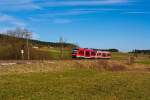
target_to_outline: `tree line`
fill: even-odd
[[[150,54],[150,50],[136,50],[138,49],[134,50],[130,53],[142,54]]]
[[[105,51],[114,52],[119,52],[119,50],[117,49],[104,49],[101,51]]]
[[[9,30],[5,32],[1,32],[0,35],[0,59],[3,60],[12,60],[16,59],[14,60],[24,59],[28,59],[29,54],[27,53],[30,49],[30,59],[51,59],[53,58],[51,54],[47,51],[40,51],[32,47],[36,47],[35,46],[39,48],[43,47],[47,47],[60,48],[62,44],[62,43],[44,42],[46,41],[33,40],[32,37],[32,32],[27,29],[17,28],[13,30]],[[69,43],[63,43],[63,46],[65,48],[71,48],[69,49],[76,47],[76,45]],[[24,52],[24,54],[22,58],[21,51],[22,49]],[[28,42],[28,46],[27,44]]]

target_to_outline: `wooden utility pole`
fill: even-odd
[[[60,45],[60,57],[62,60],[63,56],[63,44],[64,42],[62,37],[61,36],[59,41]]]
[[[27,59],[30,60],[30,55],[29,42],[29,37],[30,33],[26,33],[26,39],[27,51]]]
[[[129,54],[128,61],[129,66],[130,65],[134,63],[135,59],[134,56]]]

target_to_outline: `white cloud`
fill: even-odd
[[[68,18],[65,17],[69,16],[73,16],[82,15],[91,14],[100,13],[107,12],[112,11],[110,12],[115,11],[123,11],[120,9],[104,8],[88,8],[86,9],[72,9],[66,10],[62,12],[62,11],[53,12],[49,13],[39,14],[35,16],[29,17],[28,19],[32,22],[40,23],[38,22],[45,22],[43,23],[48,22],[58,24],[63,24],[75,22],[78,20]],[[82,20],[78,19],[79,20],[81,21]]]
[[[57,1],[53,2],[55,1],[51,2],[48,2],[48,1],[44,3],[41,2],[40,5],[45,6],[53,7],[56,6],[95,6],[102,5],[106,5],[121,4],[130,2],[127,0],[92,0],[88,1],[90,0],[84,0],[76,1],[72,0],[74,1],[59,1],[55,2]]]
[[[40,34],[32,32],[32,38],[35,39],[39,39],[40,38]]]
[[[0,14],[0,23],[3,24],[4,23],[8,25],[12,25],[18,27],[25,27],[25,23],[24,22],[19,20],[16,18],[15,17],[4,14]]]
[[[4,28],[0,27],[0,33],[6,34],[5,33],[9,30],[15,30],[17,28],[15,27],[6,27]],[[33,32],[32,33],[32,39],[39,39],[40,38],[40,34]]]
[[[5,33],[6,31],[16,29],[13,27],[6,27],[4,28],[0,27],[0,33]]]
[[[118,9],[108,8],[86,8],[88,9],[82,8],[84,9],[71,9],[63,11],[59,11],[55,12],[56,11],[52,12],[54,11],[48,13],[46,12],[47,13],[38,14],[35,16],[29,17],[29,20],[36,22],[45,21],[47,21],[51,19],[52,18],[62,17],[73,16],[80,15],[93,14],[97,13],[110,12],[122,11],[122,9]]]
[[[53,14],[56,15],[75,15],[88,14],[96,13],[103,12],[116,11],[120,11],[120,9],[114,9],[104,8],[100,8],[98,9],[74,9],[69,11],[58,13]]]
[[[0,11],[17,11],[30,10],[41,9],[45,7],[50,7],[65,6],[94,6],[107,5],[111,5],[124,4],[129,3],[129,0],[62,0],[58,1],[48,0],[42,0],[44,1],[40,0],[0,0],[0,7],[1,7]]]
[[[40,9],[40,7],[36,4],[32,1],[34,0],[0,0],[0,7],[1,7],[0,11],[14,11],[23,10],[27,10]]]
[[[129,11],[131,12],[126,12],[124,13],[133,14],[150,14],[150,12],[138,11]]]

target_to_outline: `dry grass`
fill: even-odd
[[[68,69],[72,68],[70,66],[66,66],[69,64],[65,64],[65,68],[63,65],[64,65],[62,62],[58,61],[53,61],[51,62],[39,62],[28,64],[20,64],[5,66],[1,66],[0,68],[0,72],[1,76],[3,74],[18,74],[25,73],[42,72],[55,71],[59,71],[67,69]]]
[[[48,72],[63,71],[67,70],[82,69],[88,69],[100,71],[110,71],[114,72],[119,71],[147,71],[149,72],[150,65],[140,64],[136,63],[131,65],[129,65],[124,62],[119,61],[105,60],[61,60],[53,60],[51,61],[42,61],[26,64],[20,64],[4,66],[0,66],[0,75],[7,74],[19,74],[23,73],[44,72]]]
[[[5,66],[0,66],[0,100],[150,100],[150,94],[149,89],[150,91],[149,83],[150,85],[150,79],[149,75],[150,67],[143,66],[139,68],[138,64],[128,65],[124,62],[113,61],[109,60],[81,60],[77,61],[73,60],[73,61],[69,60],[59,61],[54,60],[52,61],[42,61],[36,62],[29,64],[21,64]]]
[[[74,61],[67,60],[61,61],[54,60],[52,61],[48,61],[36,62],[29,64],[18,64],[14,65],[2,66],[0,68],[0,75],[7,74],[19,74],[24,73],[41,72],[46,72],[53,71],[53,72],[58,71],[71,70],[78,69],[82,68],[81,69],[85,68],[83,69],[89,69],[101,71],[107,70],[105,71],[123,71],[127,70],[126,65],[113,61],[94,60],[82,60],[76,61],[72,60]]]

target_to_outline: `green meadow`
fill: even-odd
[[[25,65],[27,64],[12,65],[8,66],[0,67],[0,100],[150,100],[150,85],[149,87],[150,81],[150,74],[148,68],[150,68],[150,65],[141,63],[139,65],[143,67],[137,67],[137,64],[129,65],[124,64],[117,61],[110,61],[112,60],[106,61],[96,60],[90,61],[92,60],[70,61],[61,61],[53,60],[51,61],[43,61],[31,64]]]

